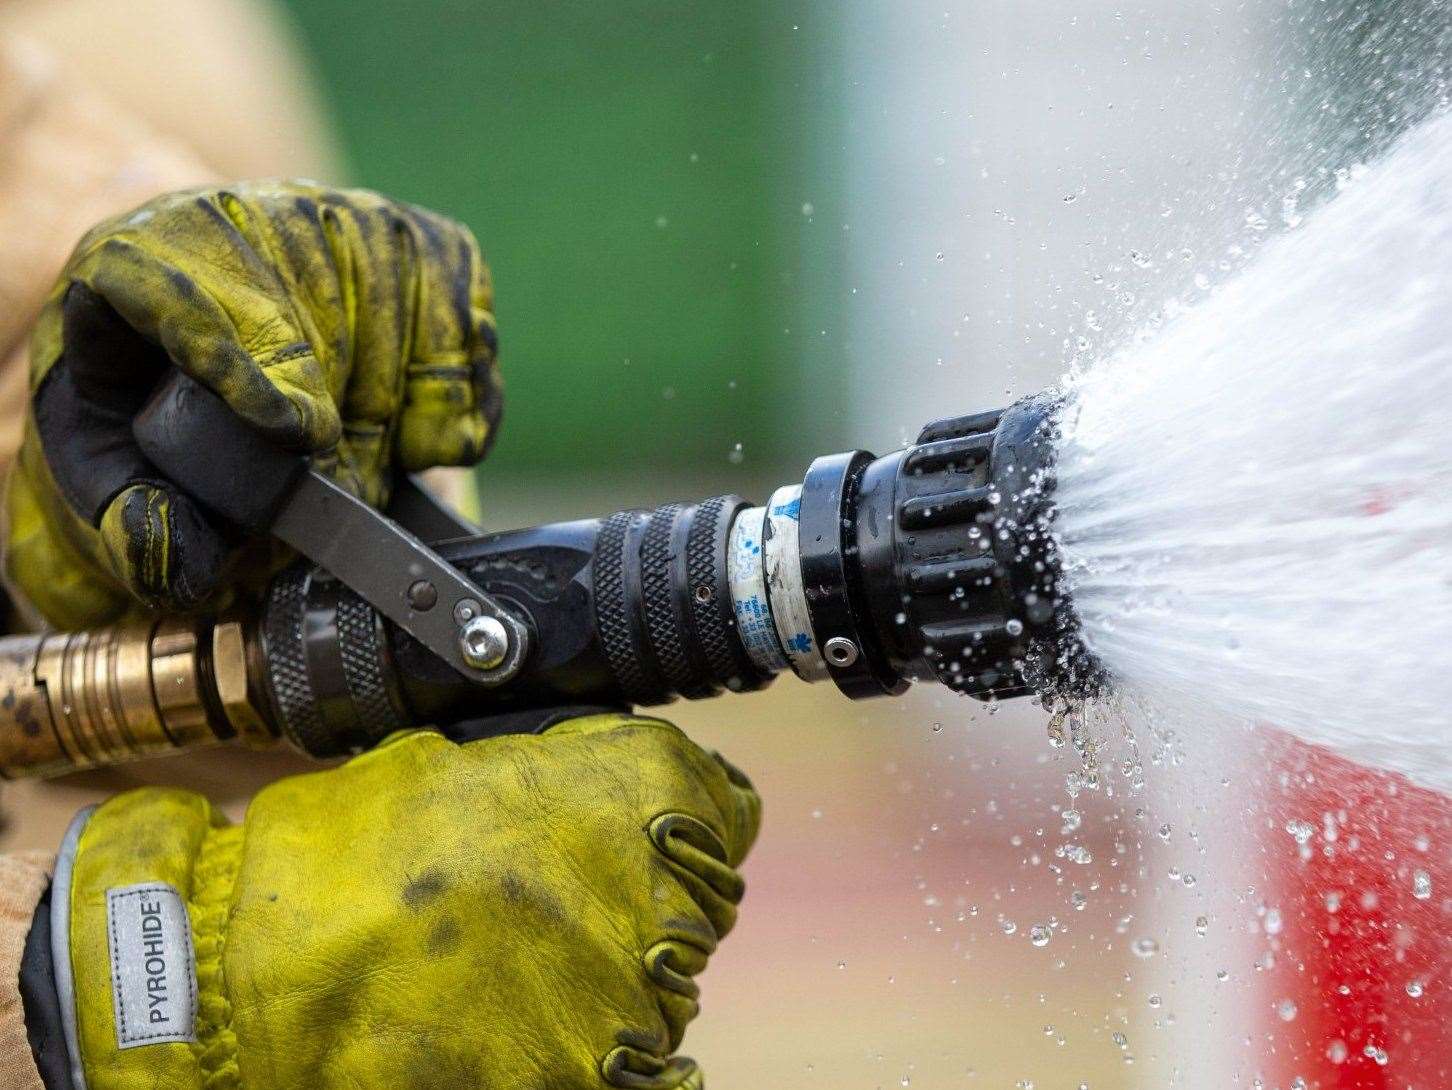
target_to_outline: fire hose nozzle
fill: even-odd
[[[901,694],[913,680],[935,680],[956,691],[987,700],[1082,689],[1096,674],[1077,637],[1077,623],[1062,581],[1052,530],[1057,402],[1038,394],[1003,409],[940,421],[925,427],[914,445],[881,457],[859,450],[816,458],[801,483],[777,488],[763,506],[732,495],[508,532],[461,537],[430,546],[373,513],[349,539],[348,549],[364,555],[394,555],[363,539],[371,532],[407,539],[400,570],[362,568],[348,584],[321,565],[298,564],[274,579],[255,616],[141,621],[88,633],[0,640],[0,774],[48,774],[233,739],[261,746],[281,738],[320,758],[361,751],[401,728],[430,723],[459,740],[532,728],[534,711],[565,706],[647,706],[760,688],[788,669],[806,681],[829,680],[851,698]],[[459,588],[454,610],[422,593],[410,566],[444,571]],[[302,524],[291,528],[297,540],[333,539]],[[449,633],[446,658],[437,652],[439,633]]]

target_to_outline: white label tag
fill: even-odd
[[[169,1042],[194,1042],[197,999],[195,960],[186,908],[176,889],[165,883],[148,883],[107,890],[107,915],[117,1046],[122,1049]]]

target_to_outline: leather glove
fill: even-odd
[[[233,410],[282,447],[311,455],[315,467],[372,505],[387,502],[393,471],[475,463],[484,453],[500,412],[491,283],[476,244],[467,229],[440,216],[369,193],[303,183],[263,182],[171,194],[96,227],[80,242],[45,305],[32,341],[31,410],[9,497],[8,574],[49,622],[66,629],[106,622],[139,605],[189,611],[254,576],[259,583],[287,559],[274,544],[242,541],[235,531],[215,523],[146,461],[130,434],[131,420],[169,367],[176,366],[220,394]]]
[[[759,799],[744,776],[663,721],[608,714],[571,719],[541,735],[514,735],[457,745],[432,732],[404,732],[339,768],[282,780],[258,794],[241,826],[230,825],[200,795],[149,787],[119,796],[77,819],[58,868],[55,896],[68,905],[70,989],[61,988],[62,1007],[74,1003],[77,1052],[89,1090],[263,1087],[272,1090],[385,1088],[700,1089],[703,1076],[694,1061],[672,1056],[698,1007],[695,978],[734,923],[744,884],[736,870],[758,831]]]

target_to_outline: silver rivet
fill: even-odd
[[[453,611],[454,620],[461,626],[481,614],[482,608],[479,602],[471,598],[466,597],[459,600],[455,605]]]
[[[420,612],[425,612],[431,609],[437,603],[438,595],[435,586],[429,581],[420,579],[411,584],[407,590],[406,599],[411,609]]]
[[[850,666],[856,662],[859,656],[858,647],[848,638],[837,636],[827,640],[824,646],[825,653],[829,661],[840,668]]]
[[[461,654],[466,664],[475,669],[483,670],[492,668],[503,662],[509,650],[510,643],[508,631],[499,620],[488,616],[476,616],[461,627],[459,635]]]

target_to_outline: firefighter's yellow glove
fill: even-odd
[[[178,367],[221,395],[236,412],[279,445],[312,456],[315,467],[373,505],[386,502],[394,471],[473,463],[483,456],[500,409],[490,277],[469,230],[435,214],[366,192],[301,183],[267,182],[174,193],[100,225],[83,237],[46,304],[32,342],[31,411],[9,498],[9,574],[51,624],[71,628],[108,621],[138,605],[190,610],[249,577],[259,579],[284,558],[212,521],[149,464],[131,437],[131,419],[169,368]]]
[[[541,735],[517,735],[458,745],[428,731],[401,734],[339,768],[284,780],[258,794],[241,826],[230,826],[200,795],[152,787],[117,796],[77,823],[81,834],[58,870],[58,884],[69,865],[69,955],[80,1057],[88,1090],[447,1088],[451,1090],[660,1090],[703,1086],[696,1063],[673,1055],[698,1008],[696,976],[734,922],[744,883],[736,870],[758,831],[759,799],[743,776],[663,721],[597,714],[568,721]]]

